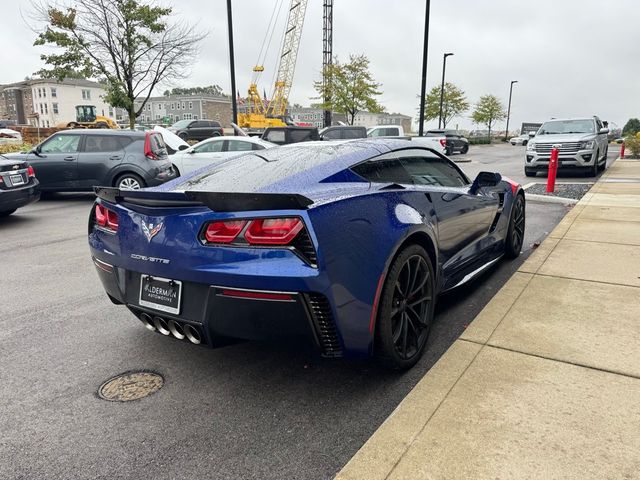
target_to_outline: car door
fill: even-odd
[[[79,186],[83,188],[89,188],[100,185],[107,185],[110,178],[110,172],[118,165],[122,162],[125,154],[124,149],[131,141],[129,137],[118,135],[105,135],[87,134],[85,138],[84,146],[79,154],[78,165],[78,178]]]
[[[482,189],[472,194],[470,181],[452,162],[429,153],[424,150],[408,149],[397,153],[399,160],[410,176],[415,188],[429,194],[437,220],[439,247],[445,258],[444,268],[454,270],[463,267],[466,261],[476,255],[478,250],[486,247],[481,242],[488,234],[498,211],[500,201],[499,196],[488,189]]]
[[[61,190],[78,188],[78,178],[77,163],[83,135],[76,133],[59,133],[53,135],[37,147],[35,155],[30,155],[29,159],[42,188],[46,190]]]
[[[224,140],[221,136],[217,138],[214,138],[196,145],[183,152],[182,159],[182,166],[183,170],[179,170],[182,175],[189,172],[210,164],[223,158],[223,144]]]

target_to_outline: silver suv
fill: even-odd
[[[596,176],[600,170],[604,170],[606,166],[608,143],[607,135],[609,130],[599,117],[595,116],[590,118],[558,119],[550,120],[544,123],[533,137],[528,142],[525,155],[525,175],[529,177],[535,176],[538,171],[546,172],[548,168],[551,150],[554,145],[558,145],[559,153],[558,170],[580,169],[586,171],[589,176]]]

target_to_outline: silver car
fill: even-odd
[[[547,172],[551,151],[555,145],[559,150],[558,170],[580,169],[591,176],[596,176],[600,170],[604,170],[606,166],[608,143],[607,135],[609,131],[597,116],[587,118],[555,119],[545,122],[527,144],[525,156],[525,175],[529,177],[535,176],[538,171]]]

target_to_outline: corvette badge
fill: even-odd
[[[163,226],[163,222],[156,225],[152,223],[147,224],[143,219],[141,222],[141,227],[144,234],[148,241],[151,242],[152,238],[158,233],[159,233]]]

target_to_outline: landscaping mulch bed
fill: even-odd
[[[546,193],[546,183],[536,183],[526,188],[526,192],[532,194],[559,197],[580,200],[584,195],[593,185],[593,183],[556,183],[554,193]]]

